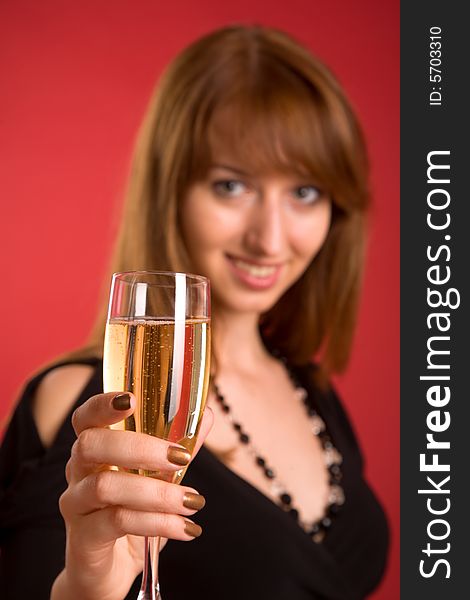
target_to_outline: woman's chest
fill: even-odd
[[[324,447],[317,428],[318,423],[309,416],[299,394],[295,395],[287,403],[280,393],[287,391],[271,388],[268,402],[254,398],[250,406],[246,403],[230,406],[225,396],[221,404],[214,395],[210,401],[215,413],[214,427],[205,443],[224,463],[231,470],[277,504],[288,495],[291,502],[285,508],[296,508],[301,520],[312,524],[323,517],[326,511],[330,489],[330,477]]]

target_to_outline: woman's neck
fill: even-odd
[[[260,363],[272,360],[264,344],[259,331],[259,315],[255,313],[230,314],[218,311],[214,319],[213,334],[213,346],[218,370],[226,371],[255,372]]]

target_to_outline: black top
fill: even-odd
[[[324,419],[334,444],[343,456],[343,485],[346,501],[322,543],[315,543],[290,516],[250,484],[233,472],[205,447],[201,449],[187,473],[184,483],[198,490],[207,500],[206,506],[195,518],[203,528],[203,535],[191,542],[169,541],[161,555],[159,573],[164,600],[186,600],[190,598],[205,600],[356,600],[364,598],[377,584],[383,574],[388,543],[387,523],[382,509],[363,477],[363,459],[348,419],[334,391],[320,392],[314,385],[312,375],[314,366],[294,370],[295,376],[308,392],[310,402]],[[46,450],[41,444],[31,412],[31,398],[45,371],[30,381],[24,391],[5,436],[0,453],[0,595],[5,600],[48,599],[52,582],[64,565],[65,529],[58,507],[58,498],[66,487],[64,471],[75,436],[69,418],[65,420],[52,446]],[[94,373],[77,400],[70,413],[89,397],[102,391],[102,362],[97,360],[82,361],[95,367]],[[139,584],[137,580],[126,599],[137,599]]]

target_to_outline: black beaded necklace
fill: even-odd
[[[316,544],[322,542],[332,523],[332,520],[346,500],[340,483],[342,476],[341,469],[342,457],[333,444],[327,432],[325,423],[308,401],[308,395],[305,389],[299,386],[297,381],[290,376],[296,387],[296,393],[300,400],[305,406],[313,434],[320,439],[323,450],[325,461],[329,474],[329,486],[328,503],[324,516],[319,520],[312,522],[306,522],[300,518],[299,511],[295,508],[292,496],[277,478],[273,469],[268,465],[266,460],[256,449],[252,443],[250,437],[238,420],[233,415],[232,411],[214,380],[212,383],[216,398],[227,418],[238,435],[240,441],[252,455],[257,465],[271,482],[273,495],[278,499],[277,504],[292,516]]]

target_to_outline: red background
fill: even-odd
[[[0,399],[0,420],[4,418],[27,374],[49,359],[82,343],[94,318],[100,288],[115,229],[135,133],[156,78],[165,64],[193,39],[214,28],[233,22],[269,24],[292,33],[329,64],[343,83],[364,125],[371,155],[374,202],[365,286],[352,364],[348,372],[337,383],[356,425],[367,459],[367,474],[386,508],[392,527],[392,551],[385,580],[373,596],[374,600],[396,600],[399,596],[398,561],[399,537],[399,87],[399,0],[332,0],[316,3],[311,0],[238,0],[234,3],[211,0],[138,0],[82,0],[68,3],[61,0],[3,0],[0,7],[0,167],[2,202],[1,305],[3,342],[0,347],[3,389]]]

